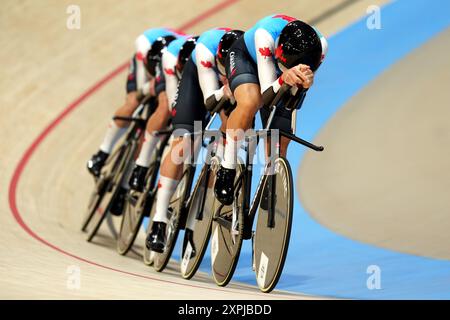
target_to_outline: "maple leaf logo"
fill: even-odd
[[[201,65],[206,68],[212,68],[212,63],[209,61],[201,61]]]
[[[297,20],[297,19],[286,15],[280,14],[278,14],[272,17],[275,18],[273,19],[278,18],[282,19],[289,22],[291,22]]]
[[[136,55],[136,59],[139,61],[144,61],[145,63],[144,54],[142,52],[138,52]]]
[[[175,75],[175,73],[173,69],[169,69],[165,68],[164,71],[167,75]]]
[[[276,48],[275,53],[275,57],[283,62],[286,62],[286,58],[284,57],[283,56],[283,50],[281,45],[280,45]]]
[[[270,48],[266,47],[262,48],[259,48],[259,50],[260,54],[264,57],[271,57],[272,55],[272,51],[271,53]]]

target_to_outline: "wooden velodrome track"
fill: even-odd
[[[312,298],[280,291],[266,296],[251,286],[234,283],[225,288],[216,287],[206,275],[200,274],[190,281],[185,281],[178,276],[178,267],[173,263],[165,273],[157,273],[143,264],[138,255],[120,256],[115,252],[113,243],[107,231],[92,244],[88,244],[79,230],[81,216],[84,212],[92,181],[85,169],[85,161],[96,150],[112,113],[124,98],[125,73],[114,76],[123,70],[124,64],[132,53],[134,38],[147,27],[170,26],[195,34],[214,26],[228,26],[245,29],[267,14],[280,12],[314,22],[325,35],[330,35],[364,15],[369,4],[380,4],[387,1],[289,0],[202,1],[198,0],[172,1],[173,5],[167,6],[164,2],[153,0],[127,2],[115,0],[103,1],[76,1],[81,9],[81,30],[66,29],[66,8],[72,1],[49,0],[25,1],[5,0],[0,13],[1,74],[0,81],[1,139],[0,196],[1,227],[0,238],[0,298],[30,298],[34,299],[57,298],[76,299],[80,298],[181,299],[205,299]],[[74,290],[67,286],[68,278],[67,269],[71,266],[80,267],[82,287]]]

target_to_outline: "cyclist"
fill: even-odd
[[[212,110],[222,100],[229,100],[232,96],[224,76],[219,73],[220,69],[225,70],[222,65],[229,48],[221,44],[227,44],[234,41],[242,35],[242,31],[225,28],[215,28],[202,33],[198,39],[194,50],[185,65],[180,81],[176,100],[175,100],[172,113],[173,117],[172,122],[174,130],[174,138],[168,154],[161,164],[158,195],[152,228],[146,240],[146,247],[156,252],[163,252],[165,244],[165,234],[168,217],[169,202],[181,178],[183,163],[191,154],[185,154],[183,150],[189,150],[194,144],[194,152],[199,150],[197,146],[198,141],[192,142],[191,138],[182,139],[185,133],[194,133],[194,121],[201,121],[204,128],[209,117],[208,110]],[[223,111],[221,115],[222,123],[221,131],[225,130],[226,117]],[[192,233],[187,227],[186,233]]]
[[[318,69],[324,58],[327,51],[327,41],[318,31],[309,25],[290,16],[275,14],[261,19],[238,40],[233,45],[228,56],[227,65],[227,75],[231,90],[236,100],[237,105],[230,115],[227,124],[226,141],[224,159],[217,173],[214,189],[216,198],[225,205],[232,205],[234,189],[233,183],[236,173],[237,153],[243,141],[243,132],[251,127],[256,113],[262,106],[264,101],[271,101],[283,83],[293,87],[291,93],[301,90],[302,98],[297,108],[300,108],[307,91],[312,86],[314,79],[314,72]],[[291,132],[291,124],[292,112],[283,108],[278,108],[272,121],[271,128]],[[280,141],[280,154],[285,157],[289,140],[283,137]],[[260,112],[263,124],[267,121],[269,112],[263,107]]]
[[[148,94],[155,95],[154,88],[154,78],[149,75],[145,68],[145,58],[152,45],[158,38],[167,36],[178,37],[180,33],[169,28],[153,28],[147,30],[142,34],[138,36],[135,42],[136,51],[129,65],[129,70],[126,87],[127,96],[124,105],[117,109],[114,116],[118,116],[127,117],[131,116],[138,106],[141,99]],[[118,120],[112,120],[109,124],[104,138],[98,150],[87,163],[87,167],[90,173],[96,177],[98,177],[102,168],[105,163],[115,144],[123,135],[127,130],[130,122]],[[161,98],[159,103],[165,103],[166,99]]]
[[[156,51],[156,55],[153,55],[152,50],[149,51],[149,60],[154,61],[148,64],[157,63],[160,61],[158,74],[156,78],[160,77],[159,82],[165,83],[165,92],[167,96],[168,103],[157,109],[148,120],[145,135],[145,139],[138,157],[136,161],[135,167],[131,175],[129,183],[132,189],[142,192],[145,183],[145,179],[151,160],[152,154],[160,139],[159,136],[155,135],[155,131],[159,131],[165,128],[168,124],[172,109],[171,107],[175,99],[179,79],[177,73],[181,71],[183,66],[180,63],[177,69],[178,56],[181,52],[181,57],[180,61],[185,61],[186,57],[190,54],[195,46],[197,37],[186,37],[181,37],[173,41],[167,46],[167,50]],[[162,57],[160,58],[159,52],[161,52]]]

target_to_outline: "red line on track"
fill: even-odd
[[[78,107],[88,98],[110,81],[125,70],[128,66],[128,62],[121,65],[107,75],[87,90],[79,97],[65,108],[52,122],[50,122],[25,151],[15,169],[9,185],[9,202],[10,208],[15,219],[22,229],[32,237],[49,247],[63,254],[91,265],[131,276],[148,279],[156,281],[209,290],[220,291],[234,293],[240,293],[242,292],[215,288],[204,287],[198,285],[167,280],[126,271],[107,266],[81,257],[64,250],[49,242],[34,232],[26,223],[22,217],[17,205],[17,188],[22,174],[33,154],[48,135],[74,110]],[[224,0],[196,17],[190,20],[178,28],[183,31],[193,26],[235,3],[240,0]],[[253,294],[259,295],[257,292]]]

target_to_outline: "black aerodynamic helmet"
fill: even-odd
[[[171,42],[176,39],[176,37],[172,35],[167,35],[169,36],[165,36],[157,38],[152,44],[150,49],[147,53],[146,60],[146,64],[145,64],[148,72],[153,76],[156,74],[156,69],[157,63],[161,62],[162,50],[170,44],[170,42]]]
[[[219,43],[218,48],[215,59],[216,59],[216,64],[217,68],[222,75],[226,75],[225,66],[225,62],[231,47],[235,41],[239,39],[244,33],[244,31],[238,30],[230,30],[223,35]]]
[[[178,78],[181,78],[181,75],[185,65],[189,59],[189,58],[195,47],[197,40],[200,37],[196,36],[188,39],[187,39],[181,47],[178,55],[177,62],[175,69]]]
[[[281,69],[286,68],[291,68],[299,64],[304,64],[310,66],[311,70],[314,71],[318,69],[322,60],[323,49],[320,36],[313,27],[299,20],[295,20],[288,23],[283,29],[280,35],[275,53],[275,57]]]

